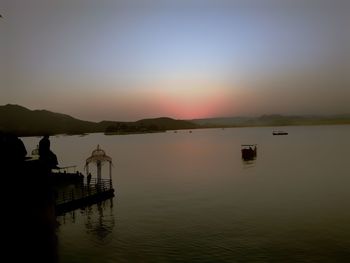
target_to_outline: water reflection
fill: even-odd
[[[76,211],[74,210],[69,212],[62,214],[64,215],[59,216],[58,219],[59,224],[74,223],[75,223],[76,215]]]
[[[256,166],[256,158],[249,160],[242,159],[243,167],[246,168],[251,168]]]
[[[111,198],[93,205],[87,207],[79,211],[77,210],[72,211],[61,216],[58,219],[61,225],[73,223],[74,225],[78,221],[77,218],[83,220],[86,232],[89,235],[95,240],[103,241],[107,239],[113,231],[115,224],[115,219],[113,211],[113,198]]]
[[[85,209],[85,213],[86,219],[85,225],[87,234],[90,234],[99,240],[103,241],[111,234],[113,229],[115,225],[115,221],[113,213],[113,198],[97,204],[95,207],[91,206]]]

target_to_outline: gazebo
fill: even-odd
[[[102,164],[105,162],[109,162],[109,176],[110,182],[112,179],[112,158],[106,155],[105,151],[101,149],[99,145],[97,145],[97,148],[92,152],[91,156],[86,159],[86,165],[85,163],[86,173],[88,176],[89,172],[89,164],[91,163],[95,163],[97,167],[97,183],[100,184],[101,184],[101,172]]]

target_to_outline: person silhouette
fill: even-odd
[[[11,163],[15,164],[18,163],[18,164],[23,162],[26,158],[27,153],[26,149],[22,140],[15,135],[10,133],[1,133],[0,136],[0,147],[2,150],[0,154],[1,161],[5,163]]]
[[[42,139],[39,142],[39,155],[42,156],[47,155],[48,151],[49,153],[50,147],[50,142],[49,137],[48,135],[44,135]]]
[[[50,149],[50,144],[49,135],[44,135],[42,139],[39,142],[39,160],[40,160],[47,164],[48,167],[52,169],[53,168],[58,168],[58,164],[57,157]]]
[[[91,181],[91,177],[92,177],[91,173],[88,173],[87,178],[87,185],[89,186]]]

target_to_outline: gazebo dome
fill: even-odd
[[[106,156],[106,155],[105,151],[101,149],[99,145],[97,146],[97,150],[96,148],[92,153],[92,156],[96,157],[99,156]]]
[[[99,145],[98,145],[96,149],[92,151],[92,153],[90,157],[86,159],[86,163],[94,162],[98,162],[98,161],[102,162],[105,161],[112,162],[112,161],[111,157],[107,156],[104,150],[101,149]]]

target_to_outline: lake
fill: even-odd
[[[60,262],[284,262],[350,262],[350,171],[349,167],[350,149],[350,125],[339,126],[279,127],[290,134],[283,136],[273,136],[271,127],[255,128],[205,129],[186,131],[133,135],[106,136],[102,134],[92,134],[84,136],[51,136],[51,149],[57,154],[60,166],[77,165],[78,171],[83,171],[85,160],[99,144],[113,160],[113,184],[116,191],[115,197],[102,203],[58,217],[58,249]],[[255,161],[243,162],[241,158],[241,144],[257,144],[257,157]],[[34,149],[40,137],[22,138],[28,152]],[[108,179],[108,165],[104,165],[103,176]]]

